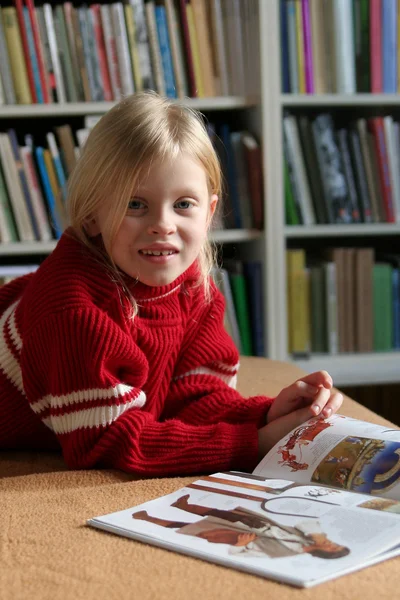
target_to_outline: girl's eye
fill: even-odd
[[[130,200],[128,204],[128,210],[139,210],[145,208],[145,205],[141,200],[134,198]]]
[[[187,209],[193,206],[191,202],[187,200],[179,200],[175,205],[176,208],[181,209]]]

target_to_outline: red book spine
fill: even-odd
[[[40,41],[40,37],[38,25],[35,12],[34,1],[32,0],[26,0],[26,4],[29,12],[32,29],[33,32],[34,42],[39,68],[39,73],[41,85],[44,100],[45,104],[50,102],[48,87],[46,84],[46,80],[44,60],[41,46]]]
[[[383,117],[376,117],[368,120],[369,127],[372,133],[373,133],[378,165],[379,178],[381,185],[383,200],[383,204],[386,218],[386,222],[392,223],[396,222],[393,203],[393,195],[390,178],[388,157],[385,139]]]
[[[113,101],[113,96],[111,82],[108,66],[106,52],[105,43],[101,21],[101,9],[100,4],[95,4],[90,6],[94,19],[94,26],[95,38],[99,59],[99,64],[103,88],[104,97],[105,101]]]
[[[381,0],[370,0],[370,52],[371,86],[371,93],[382,93],[383,89],[382,80],[382,11]]]
[[[25,63],[27,71],[28,77],[29,86],[33,103],[37,103],[37,97],[35,89],[34,78],[33,71],[30,59],[29,49],[27,36],[24,22],[23,7],[22,0],[15,0],[15,4],[16,8],[21,37],[25,59]]]
[[[189,79],[190,95],[193,97],[197,97],[197,93],[195,76],[193,62],[193,58],[191,49],[189,27],[187,19],[186,8],[187,0],[179,0],[181,22],[182,28],[182,34],[185,53],[186,62],[188,78]]]

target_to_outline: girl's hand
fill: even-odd
[[[276,418],[263,427],[258,430],[259,460],[261,460],[270,449],[286,435],[291,431],[309,419],[312,415],[310,415],[310,407],[306,406],[293,411]],[[343,399],[340,393],[333,394],[335,405],[340,406]],[[290,389],[291,386],[285,389]]]
[[[323,418],[327,418],[336,412],[340,407],[343,401],[343,396],[338,392],[332,390],[333,380],[326,371],[318,371],[302,378],[282,390],[278,395],[267,413],[267,424],[277,419],[300,409],[305,409],[305,417],[303,421],[315,416],[319,415]]]

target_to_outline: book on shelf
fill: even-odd
[[[304,249],[287,249],[287,280],[289,352],[293,354],[324,353],[360,353],[392,351],[398,349],[400,337],[400,254],[395,252],[385,252],[366,247],[330,247],[319,249],[317,254],[311,252],[307,255]]]
[[[399,8],[398,0],[336,0],[332,3],[321,0],[280,0],[280,12],[282,92],[295,94],[332,93],[344,94],[365,93],[398,93],[400,86],[398,59],[400,51]]]
[[[253,33],[256,22],[254,0],[157,0],[129,0],[107,4],[90,4],[65,2],[55,5],[48,3],[38,6],[31,0],[24,5],[22,0],[18,0],[15,7],[2,8],[0,14],[0,47],[3,63],[0,67],[1,81],[5,91],[0,97],[1,104],[25,104],[49,102],[118,101],[125,95],[145,89],[154,89],[159,93],[173,98],[245,95],[255,92],[259,85],[259,77],[254,78],[253,67],[258,64],[256,55],[258,51]]]
[[[328,419],[313,418],[284,436],[265,456],[252,473],[231,471],[202,476],[174,492],[116,512],[87,519],[87,525],[118,535],[298,587],[311,587],[394,557],[400,553],[400,470],[398,466],[398,453],[400,446],[400,433],[398,429],[366,422],[336,414]]]
[[[322,113],[313,118],[304,115],[297,117],[288,113],[283,120],[284,141],[283,139],[285,189],[287,212],[286,224],[290,225],[319,223],[340,224],[357,223],[400,222],[400,123],[390,115],[383,117],[360,118],[347,124],[337,126],[332,114]]]

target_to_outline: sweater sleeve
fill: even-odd
[[[244,420],[240,423],[220,422],[202,422],[194,425],[194,419],[183,420],[177,416],[162,422],[148,404],[144,387],[148,374],[148,361],[130,336],[125,334],[115,322],[105,317],[103,311],[84,308],[48,316],[41,324],[35,326],[26,337],[21,353],[21,366],[24,391],[33,411],[58,438],[67,466],[75,469],[105,466],[149,476],[177,475],[232,469],[252,470],[257,462],[258,445],[256,423]]]
[[[176,409],[175,416],[186,423],[205,424],[224,422],[229,423],[254,423],[258,428],[265,424],[266,414],[274,399],[264,396],[244,397],[235,390],[239,365],[239,357],[237,349],[224,327],[224,315],[225,301],[221,293],[212,285],[213,300],[202,310],[202,314],[195,314],[189,322],[187,334],[170,388],[166,406],[166,417],[173,415]]]

